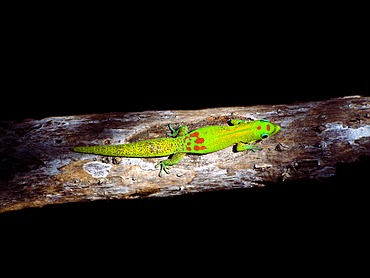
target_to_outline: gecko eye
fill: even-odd
[[[265,133],[261,135],[262,139],[268,138],[269,135]]]

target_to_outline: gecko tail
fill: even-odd
[[[182,139],[181,137],[180,140],[173,138],[157,138],[155,139],[147,140],[124,144],[112,145],[80,146],[76,146],[71,149],[75,152],[85,153],[109,156],[132,157],[159,157],[171,155],[181,149]]]
[[[71,148],[72,151],[75,152],[81,153],[94,154],[111,156],[115,156],[117,155],[116,152],[112,146],[108,146],[108,145],[106,146],[76,146]]]
[[[88,150],[85,149],[87,148],[83,146],[78,146],[76,147],[71,147],[70,150],[74,152],[84,153]]]

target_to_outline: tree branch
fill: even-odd
[[[15,210],[31,207],[41,207],[45,205],[99,200],[162,197],[205,191],[226,190],[236,188],[260,187],[272,182],[298,181],[307,179],[320,181],[335,176],[338,164],[354,162],[364,156],[370,156],[370,97],[352,96],[327,100],[279,105],[262,105],[247,107],[227,107],[188,111],[183,110],[96,114],[45,118],[40,120],[6,121],[0,123],[0,212]],[[281,129],[280,133],[260,143],[262,151],[236,153],[230,148],[214,153],[205,155],[186,155],[180,163],[171,167],[169,175],[158,176],[158,169],[153,167],[163,158],[115,158],[70,152],[70,147],[78,145],[109,144],[118,144],[153,138],[166,136],[167,124],[178,125],[188,125],[190,130],[207,125],[226,125],[230,118],[253,119],[265,118],[280,125]]]

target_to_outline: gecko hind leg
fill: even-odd
[[[168,126],[171,132],[167,132],[167,135],[173,137],[182,136],[188,133],[188,128],[187,126],[183,126],[179,125],[175,130],[170,123],[169,125],[168,123]]]
[[[162,175],[162,171],[167,172],[165,173],[169,174],[169,166],[175,165],[175,164],[179,163],[186,154],[187,153],[176,153],[172,155],[167,159],[159,162],[159,163],[155,165],[155,168],[161,167],[160,168],[159,176],[161,177]]]

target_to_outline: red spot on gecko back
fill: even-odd
[[[194,150],[197,151],[206,149],[206,147],[204,146],[194,146]]]
[[[257,130],[261,130],[261,126],[257,126]]]
[[[204,143],[204,138],[197,138],[195,141],[195,143],[199,144]]]
[[[204,143],[205,139],[203,138],[199,138],[199,132],[195,132],[190,134],[190,137],[195,137],[196,139],[194,141],[195,144],[200,144]],[[198,151],[206,149],[206,146],[199,146],[197,145],[192,148],[196,151]],[[189,148],[190,147],[187,147],[187,151]],[[186,144],[189,145],[189,144],[190,143]]]
[[[195,132],[189,135],[192,137],[196,137],[197,138],[194,142],[197,144],[201,144],[204,143],[204,138],[199,138],[199,132]]]
[[[266,126],[267,131],[270,131],[271,128],[269,124]]]

